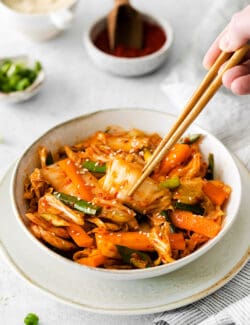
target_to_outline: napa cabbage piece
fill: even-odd
[[[204,196],[204,194],[202,188],[204,184],[204,180],[200,177],[196,177],[191,179],[187,178],[182,179],[181,182],[180,186],[174,191],[173,196],[174,199],[177,200],[182,203],[189,204],[196,204],[203,200]]]
[[[60,166],[56,163],[49,166],[47,166],[41,169],[41,173],[43,177],[56,191],[65,193],[71,195],[75,196],[79,195],[75,187],[71,181],[66,175]]]
[[[32,199],[34,196],[39,199],[45,192],[46,191],[48,187],[48,183],[41,172],[41,170],[37,168],[35,168],[31,175],[30,174],[29,179],[30,183],[26,183],[24,197],[27,199]]]
[[[164,222],[161,226],[153,226],[150,232],[150,237],[149,237],[154,247],[163,263],[170,263],[174,261],[174,258],[172,258],[172,254],[169,236],[170,232],[170,227],[168,222]]]
[[[158,183],[148,176],[145,180],[134,193],[132,197],[128,197],[128,192],[132,186],[140,176],[142,172],[142,166],[139,164],[131,162],[128,162],[124,159],[120,157],[117,157],[107,164],[107,170],[105,178],[103,184],[103,189],[111,195],[116,198],[124,202],[136,210],[144,214],[152,211],[156,210],[160,211],[166,209],[170,206],[171,202],[171,195],[168,189],[160,188]]]
[[[102,207],[102,209],[99,215],[100,218],[103,218],[108,219],[118,224],[123,223],[133,224],[132,228],[138,228],[138,224],[135,218],[136,213],[131,209],[127,207],[122,204],[117,200],[108,200],[101,198],[96,197],[93,200],[94,203]]]
[[[143,131],[136,129],[132,129],[129,131],[122,129],[124,128],[118,128],[120,129],[110,127],[107,132],[103,132],[99,131],[94,134],[85,141],[84,142],[84,147],[89,147],[100,148],[104,152],[111,149],[113,151],[124,151],[122,152],[140,151],[141,149],[150,147],[155,148],[160,141],[160,136],[156,134],[146,135]]]
[[[69,221],[75,222],[75,223],[79,225],[83,225],[84,223],[84,214],[74,210],[70,208],[64,204],[53,195],[51,194],[46,194],[39,200],[38,205],[38,211],[39,215],[46,213],[51,214],[55,214],[60,216]]]
[[[61,192],[74,196],[78,196],[78,192],[76,188],[70,179],[65,173],[60,166],[56,163],[49,166],[47,166],[41,169],[40,172],[43,177],[44,181],[45,180],[50,184],[51,184],[56,191]],[[94,195],[101,193],[101,189],[99,185],[98,181],[94,175],[89,172],[85,169],[84,168],[81,172],[81,176],[86,186],[90,187],[91,191]]]

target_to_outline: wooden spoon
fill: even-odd
[[[129,0],[115,0],[115,5],[111,12],[108,14],[107,21],[109,40],[110,49],[114,50],[117,45],[122,45],[131,48],[138,49],[142,48],[143,44],[143,23],[142,19],[141,14],[130,5]]]

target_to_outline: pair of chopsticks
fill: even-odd
[[[129,191],[128,195],[131,196],[133,193],[160,162],[172,146],[178,141],[185,131],[200,113],[222,84],[222,76],[225,71],[240,63],[241,61],[250,49],[250,45],[247,44],[242,47],[233,53],[221,52],[221,53],[200,84],[193,94],[182,112],[170,130],[162,140],[154,152],[151,158],[144,168],[141,176]],[[224,67],[221,70],[220,67],[225,63]]]

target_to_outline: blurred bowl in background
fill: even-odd
[[[9,6],[4,1],[0,1],[0,8],[8,19],[6,21],[10,28],[22,33],[28,38],[34,41],[43,41],[54,38],[63,32],[71,27],[74,20],[74,13],[77,1],[78,0],[69,0],[64,7],[54,11],[50,11],[48,10],[40,13],[38,12],[33,13],[23,12],[14,9]]]
[[[101,50],[94,44],[97,37],[107,26],[106,16],[99,19],[89,27],[84,35],[84,43],[88,54],[91,60],[101,69],[116,75],[127,77],[140,76],[151,72],[159,68],[165,61],[169,54],[169,50],[173,42],[173,31],[168,21],[164,18],[155,18],[149,15],[144,14],[143,19],[144,21],[158,26],[162,28],[166,36],[166,40],[160,49],[150,54],[138,57],[120,57],[109,54]]]
[[[9,103],[16,103],[28,100],[29,99],[37,94],[41,88],[43,84],[45,77],[45,73],[43,67],[40,68],[42,69],[38,72],[36,77],[34,81],[28,87],[23,90],[7,92],[1,92],[0,90],[0,102]],[[24,55],[20,55],[20,56],[0,58],[0,64],[4,61],[9,60],[14,63],[19,63],[19,62],[24,64],[28,68],[34,69],[33,68],[37,61],[28,56]]]

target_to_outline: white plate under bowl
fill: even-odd
[[[25,280],[30,284],[38,288],[43,292],[60,301],[83,310],[98,313],[114,315],[133,315],[154,313],[177,308],[194,302],[212,293],[228,282],[232,277],[238,273],[248,260],[249,254],[250,238],[249,234],[250,224],[249,206],[250,176],[244,166],[236,159],[240,171],[243,184],[242,203],[236,220],[230,231],[224,236],[222,240],[203,256],[179,270],[156,278],[131,281],[119,281],[105,280],[89,274],[78,279],[74,278],[70,272],[64,272],[64,264],[63,259],[57,271],[51,267],[51,263],[44,265],[41,260],[41,256],[37,255],[35,245],[30,245],[30,241],[20,227],[12,211],[9,192],[10,188],[10,181],[13,168],[10,169],[0,184],[0,204],[1,208],[0,223],[0,250],[12,268]]]
[[[12,197],[13,209],[19,222],[20,227],[29,241],[29,245],[34,246],[37,254],[46,266],[51,262],[51,268],[58,269],[62,267],[63,272],[70,272],[73,277],[80,278],[84,277],[87,273],[113,280],[121,279],[126,280],[142,279],[162,275],[176,270],[193,261],[204,254],[223,238],[232,225],[236,218],[241,196],[241,183],[239,173],[234,161],[231,155],[221,142],[204,130],[195,125],[191,126],[187,133],[200,133],[205,135],[200,147],[204,157],[208,157],[209,153],[214,153],[215,161],[215,177],[223,181],[233,189],[225,208],[226,214],[221,230],[216,237],[211,239],[200,248],[191,254],[171,263],[150,268],[130,270],[113,270],[101,268],[97,268],[80,265],[65,258],[49,249],[30,233],[26,226],[27,221],[25,217],[26,208],[26,203],[23,198],[24,182],[28,176],[39,164],[38,149],[41,145],[49,148],[52,153],[57,152],[59,147],[63,145],[72,145],[84,138],[88,137],[96,131],[103,130],[110,125],[120,125],[127,129],[136,128],[143,130],[150,133],[157,131],[163,136],[175,122],[176,117],[160,112],[142,109],[110,109],[86,115],[70,120],[51,129],[41,137],[27,149],[17,163],[12,181]]]

